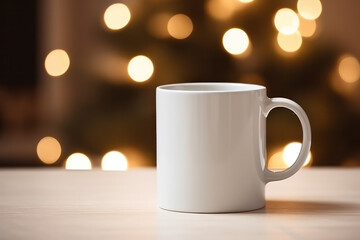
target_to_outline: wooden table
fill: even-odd
[[[327,239],[360,239],[360,169],[322,168],[304,169],[288,180],[268,184],[266,191],[267,200],[266,208],[251,212],[226,214],[190,214],[166,211],[158,208],[156,200],[156,172],[154,168],[133,170],[125,172],[105,172],[98,169],[87,171],[68,171],[60,169],[0,169],[0,239],[182,239]]]

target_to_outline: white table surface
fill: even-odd
[[[105,172],[98,169],[87,171],[71,171],[41,168],[42,169],[0,169],[0,239],[164,239],[328,239],[360,239],[360,168],[351,169],[337,168],[320,168],[304,169],[289,179],[268,184],[266,188],[266,207],[257,211],[225,214],[191,214],[166,211],[158,208],[156,200],[156,170],[152,168],[132,170],[124,172]]]

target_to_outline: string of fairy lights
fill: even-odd
[[[322,3],[318,0],[298,0],[296,9],[282,8],[276,11],[272,20],[277,33],[275,46],[283,56],[291,56],[301,49],[304,37],[310,39],[316,37],[317,29],[317,20],[322,14]],[[179,40],[183,40],[189,37],[194,29],[194,24],[190,17],[182,13],[172,14],[168,12],[162,12],[152,15],[147,24],[147,29],[151,35],[157,38],[173,38]],[[353,85],[359,82],[360,74],[360,65],[358,60],[350,54],[345,54],[340,57],[330,84],[337,93],[347,96],[352,93]],[[251,38],[242,28],[231,28],[224,31],[222,38],[222,46],[229,55],[246,57],[250,55],[252,47]],[[204,6],[206,13],[215,20],[222,21],[230,19],[237,11],[241,11],[254,0],[207,0]],[[106,30],[115,32],[120,31],[132,21],[132,10],[124,3],[116,3],[107,7],[101,20]],[[127,71],[129,80],[139,83],[147,81],[152,77],[155,68],[151,56],[139,55],[128,59]],[[46,72],[52,77],[57,77],[66,73],[70,66],[70,56],[64,49],[54,49],[46,56],[44,64]],[[271,155],[268,164],[270,168],[286,168],[292,165],[296,159],[301,147],[301,143],[291,142]],[[37,153],[40,160],[46,164],[54,164],[61,157],[61,146],[58,140],[53,137],[47,136],[40,140],[37,147]],[[127,156],[118,151],[111,151],[102,156],[102,169],[107,170],[126,170],[128,166]],[[65,162],[65,169],[91,169],[92,165],[89,157],[82,153],[72,153]],[[310,166],[312,161],[311,152],[304,166]]]

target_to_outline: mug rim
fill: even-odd
[[[261,85],[243,83],[227,82],[192,82],[190,83],[179,83],[162,85],[157,87],[156,90],[161,91],[171,92],[194,93],[218,93],[223,92],[227,93],[234,92],[248,92],[255,91],[266,90],[266,87]]]

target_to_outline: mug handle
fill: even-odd
[[[299,154],[296,160],[293,165],[286,169],[282,171],[278,172],[274,172],[265,167],[265,183],[286,179],[296,173],[303,165],[310,151],[311,141],[311,129],[309,120],[304,110],[298,104],[291,100],[284,98],[269,98],[265,101],[264,108],[264,114],[266,118],[270,111],[275,108],[280,107],[286,108],[294,112],[299,119],[302,127],[303,137],[302,142],[302,146]]]

